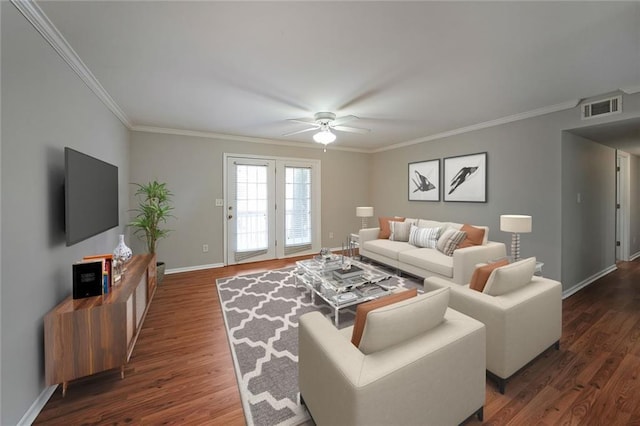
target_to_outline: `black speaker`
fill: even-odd
[[[90,261],[77,263],[73,265],[73,299],[78,299],[95,296],[102,295],[103,291],[103,264],[102,260],[98,261]]]

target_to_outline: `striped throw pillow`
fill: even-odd
[[[428,248],[436,248],[437,246],[438,239],[440,236],[442,228],[420,228],[412,224],[408,243],[409,242],[412,245],[419,247]]]
[[[406,222],[400,222],[390,221],[389,224],[391,233],[388,240],[406,242],[409,240],[411,223]]]
[[[443,232],[437,243],[437,249],[447,256],[453,256],[453,252],[457,249],[460,243],[467,237],[465,232],[456,230],[452,228],[449,228]]]

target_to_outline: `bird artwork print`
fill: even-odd
[[[465,167],[462,167],[458,172],[452,179],[450,183],[450,189],[448,193],[449,195],[453,193],[458,187],[467,181],[476,173],[479,168],[478,166],[469,166]]]
[[[432,190],[436,188],[434,184],[425,176],[421,174],[415,169],[415,173],[417,176],[417,180],[415,178],[411,178],[415,185],[414,193],[419,191],[422,192],[426,192]]]

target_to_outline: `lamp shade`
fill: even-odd
[[[500,227],[501,231],[516,233],[530,233],[532,230],[532,217],[528,215],[500,215]]]
[[[373,217],[374,213],[374,208],[372,207],[357,207],[356,210],[356,216],[359,217]]]

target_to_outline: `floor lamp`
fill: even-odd
[[[362,218],[362,226],[361,230],[367,228],[367,218],[369,217],[373,217],[374,213],[374,208],[372,207],[357,207],[356,210],[356,216]]]
[[[532,229],[532,217],[527,215],[500,215],[500,230],[506,232],[512,232],[511,256],[512,256],[514,263],[520,259],[520,233],[530,233]]]

